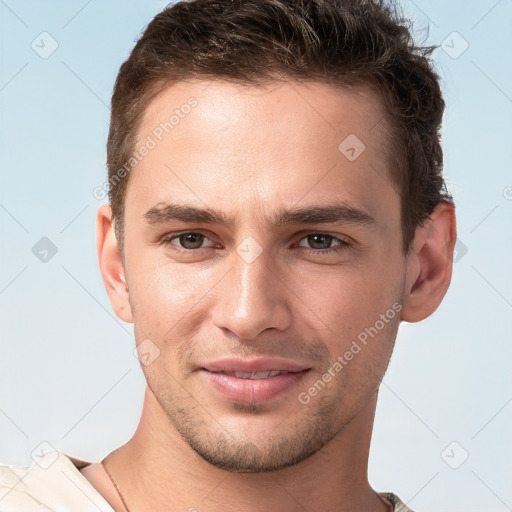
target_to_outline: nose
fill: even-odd
[[[237,253],[233,253],[231,269],[226,277],[219,284],[223,287],[219,290],[218,299],[213,308],[213,321],[216,326],[224,331],[228,330],[239,339],[248,340],[254,339],[263,331],[269,329],[276,329],[283,332],[290,324],[291,320],[290,301],[293,293],[285,283],[283,278],[263,251],[257,258],[250,262],[246,260]]]

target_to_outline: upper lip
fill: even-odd
[[[272,371],[281,371],[296,372],[311,369],[303,364],[281,358],[269,357],[262,357],[249,360],[245,360],[237,358],[230,357],[215,360],[204,364],[201,369],[205,369],[212,372],[245,372],[250,373]]]

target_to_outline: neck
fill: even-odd
[[[372,426],[376,403],[376,393],[340,433],[315,454],[299,463],[277,471],[262,473],[238,473],[217,468],[198,455],[183,439],[168,420],[151,391],[147,388],[140,423],[133,437],[123,446],[108,456],[108,466],[131,512],[141,512],[146,510],[191,511],[208,510],[212,512],[239,510],[250,512],[274,509],[278,503],[280,512],[294,512],[299,509],[312,510],[330,510],[338,512],[368,510],[384,512],[390,508],[371,488],[367,480],[367,465]]]

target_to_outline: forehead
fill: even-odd
[[[312,142],[324,143],[323,139],[330,133],[334,141],[348,132],[366,139],[370,147],[376,144],[385,145],[386,118],[380,99],[372,88],[362,85],[351,88],[334,87],[317,81],[300,83],[291,81],[272,82],[259,86],[237,84],[221,80],[203,80],[193,79],[177,83],[164,89],[151,101],[144,114],[139,132],[139,140],[150,133],[160,141],[162,137],[173,140],[176,144],[193,138],[201,140],[201,147],[208,147],[209,142],[217,147],[221,141],[219,135],[227,134],[225,141],[231,146],[237,142],[228,138],[231,133],[238,132],[240,137],[247,134],[248,128],[253,128],[250,137],[254,145],[271,138],[277,139],[281,128],[286,127],[288,135],[306,136]],[[250,142],[246,136],[242,143]],[[164,137],[172,133],[172,137]]]
[[[378,97],[370,88],[360,87],[350,90],[341,89],[318,83],[277,82],[259,86],[244,86],[223,81],[190,80],[169,86],[153,99],[146,111],[139,130],[136,152],[144,145],[150,147],[131,174],[126,200],[140,207],[179,200],[187,204],[216,205],[227,213],[246,211],[248,216],[262,214],[269,206],[278,202],[280,208],[290,206],[303,198],[321,198],[331,202],[340,198],[354,203],[370,212],[396,201],[396,193],[388,178],[387,157],[388,142],[384,112]]]

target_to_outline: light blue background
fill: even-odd
[[[96,258],[94,224],[98,201],[91,192],[105,181],[105,148],[109,119],[108,106],[115,76],[144,27],[167,2],[159,1],[0,1],[1,64],[0,69],[0,166],[2,177],[0,192],[1,249],[0,254],[0,462],[29,465],[32,451],[44,440],[65,453],[95,461],[128,440],[139,421],[145,380],[133,352],[133,329],[113,316],[101,281]],[[393,490],[416,511],[500,512],[512,509],[512,441],[512,371],[512,228],[512,1],[403,1],[404,11],[416,21],[419,42],[429,24],[428,43],[446,45],[434,52],[447,104],[443,133],[446,179],[457,205],[460,244],[451,287],[438,311],[423,323],[401,325],[393,358],[381,389],[370,459],[370,479],[376,490]],[[56,53],[43,60],[30,46],[43,30],[59,42]],[[58,248],[57,254],[44,264],[31,251],[41,237],[48,237]],[[447,465],[459,461],[465,449],[470,457],[456,470]],[[448,457],[440,455],[453,440],[458,443]],[[450,57],[462,49],[465,40],[469,46],[457,59]]]

